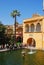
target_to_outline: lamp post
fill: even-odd
[[[44,0],[43,1],[43,12],[44,10]]]
[[[43,21],[42,23],[42,50],[43,48]],[[44,0],[43,1],[43,16],[44,14]],[[44,21],[44,18],[43,19]]]

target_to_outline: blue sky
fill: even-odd
[[[44,0],[0,0],[0,20],[3,24],[7,25],[11,25],[14,24],[14,20],[11,16],[11,12],[16,9],[21,12],[19,13],[21,14],[20,17],[17,17],[17,20],[20,24],[24,22],[23,21],[24,19],[32,17],[33,14],[37,13],[41,15],[43,15],[42,6],[43,8],[43,4],[42,1]]]

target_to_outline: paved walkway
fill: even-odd
[[[2,52],[10,50],[11,49],[6,49],[8,48],[4,49],[1,49],[0,52]]]
[[[44,49],[33,47],[23,47],[27,49],[38,50],[43,50],[44,52]]]
[[[8,51],[11,50],[6,48],[4,49],[0,49],[0,52]],[[33,49],[34,51],[34,49],[38,50],[36,48],[30,47],[25,47],[23,48],[29,49]],[[44,50],[44,49],[38,49],[40,50]]]

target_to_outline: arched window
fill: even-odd
[[[31,32],[31,26],[29,26],[29,32]]]
[[[31,24],[31,32],[34,32],[34,24]]]
[[[29,26],[28,23],[25,27],[25,32],[29,32]]]
[[[36,32],[40,32],[41,31],[41,27],[40,23],[37,23],[36,28]]]

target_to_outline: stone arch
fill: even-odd
[[[35,47],[36,45],[35,39],[31,38],[28,38],[27,40],[27,44],[30,46]]]
[[[21,36],[19,36],[16,38],[18,43],[19,41],[21,43],[23,40]]]
[[[34,28],[35,28],[34,24],[31,24],[31,32],[34,32]]]
[[[25,32],[29,32],[29,25],[27,23],[25,26]]]
[[[37,23],[36,28],[36,32],[41,32],[41,24],[39,23]]]

